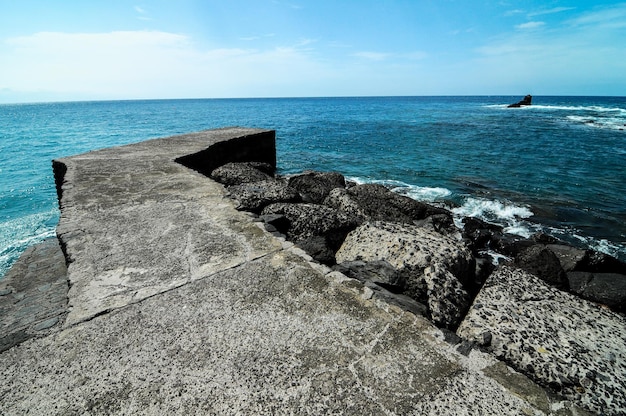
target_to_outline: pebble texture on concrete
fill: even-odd
[[[59,187],[62,213],[58,230],[69,264],[69,313],[64,326],[44,337],[30,339],[0,354],[0,414],[71,415],[255,414],[438,415],[442,414],[575,415],[587,414],[570,403],[550,396],[522,376],[523,382],[508,374],[512,371],[485,354],[473,350],[466,358],[444,341],[441,332],[426,320],[372,297],[372,291],[357,281],[313,263],[299,249],[261,229],[250,217],[236,211],[232,202],[224,198],[222,187],[173,161],[182,160],[200,173],[214,170],[218,152],[224,161],[246,161],[262,141],[274,141],[273,131],[231,128],[174,137],[95,152],[56,161],[55,172]]]

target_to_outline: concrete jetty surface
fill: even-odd
[[[373,298],[370,288],[314,262],[296,246],[266,231],[252,216],[236,211],[224,188],[204,175],[219,165],[231,161],[263,161],[275,165],[275,133],[264,129],[227,128],[142,142],[56,160],[54,166],[62,214],[57,231],[59,245],[49,242],[42,249],[29,251],[0,284],[0,321],[4,351],[0,355],[0,415],[283,415],[443,415],[579,415],[588,414],[571,403],[555,397],[490,356],[474,349],[464,356],[444,340],[443,333],[425,319]],[[67,278],[57,279],[65,267],[53,267],[61,258],[67,262]],[[52,289],[54,301],[37,301]],[[55,277],[52,283],[44,278],[52,270]]]

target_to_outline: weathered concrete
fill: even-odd
[[[68,290],[67,275],[64,258],[57,239],[50,239],[27,249],[0,282],[0,353],[30,338],[48,334],[52,329],[64,321],[67,310],[67,294]]]
[[[214,170],[218,152],[224,162],[254,160],[272,163],[253,151],[257,145],[266,148],[274,139],[272,131],[232,128],[162,139],[67,158],[54,162],[63,211],[57,232],[69,263],[67,271],[70,284],[68,318],[46,337],[32,338],[0,354],[0,414],[72,415],[77,414],[289,414],[430,415],[451,414],[571,415],[587,413],[552,396],[486,354],[473,350],[466,356],[459,354],[429,321],[378,300],[368,286],[312,262],[303,251],[264,230],[247,215],[236,211],[232,202],[225,198],[222,186],[174,161],[183,160],[199,172]],[[237,145],[228,151],[231,140]]]

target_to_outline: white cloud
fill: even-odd
[[[574,19],[569,20],[567,23],[573,26],[594,26],[601,30],[602,29],[617,29],[626,27],[626,3],[622,3],[612,7],[602,9],[592,12],[586,13]]]
[[[300,83],[312,77],[325,77],[328,71],[309,57],[304,45],[309,45],[313,41],[305,39],[295,46],[262,49],[220,48],[198,49],[187,35],[155,31],[129,31],[104,33],[69,33],[43,32],[28,36],[11,38],[1,47],[8,50],[9,65],[0,66],[1,87],[17,91],[59,91],[91,94],[97,98],[143,98],[238,96],[271,95],[274,86]]]
[[[386,59],[391,55],[387,53],[377,52],[367,51],[363,51],[361,52],[357,52],[351,55],[353,56],[369,60],[376,61],[382,61]]]
[[[545,22],[539,21],[531,21],[522,24],[516,25],[515,28],[519,30],[533,30],[541,27],[545,25]]]
[[[550,9],[542,10],[534,12],[528,13],[527,17],[531,18],[536,16],[552,14],[559,13],[566,11],[573,10],[576,8],[572,7],[556,7]]]

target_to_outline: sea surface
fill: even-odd
[[[309,169],[341,172],[353,181],[384,183],[406,196],[450,207],[458,218],[471,215],[505,226],[508,232],[526,236],[542,231],[583,247],[590,247],[626,260],[626,97],[533,97],[533,106],[522,108],[507,108],[507,104],[519,101],[521,96],[455,97],[365,97],[343,98],[212,99],[0,104],[0,278],[27,247],[55,234],[59,210],[50,160],[101,148],[218,127],[239,126],[276,129],[279,174],[287,174]]]

